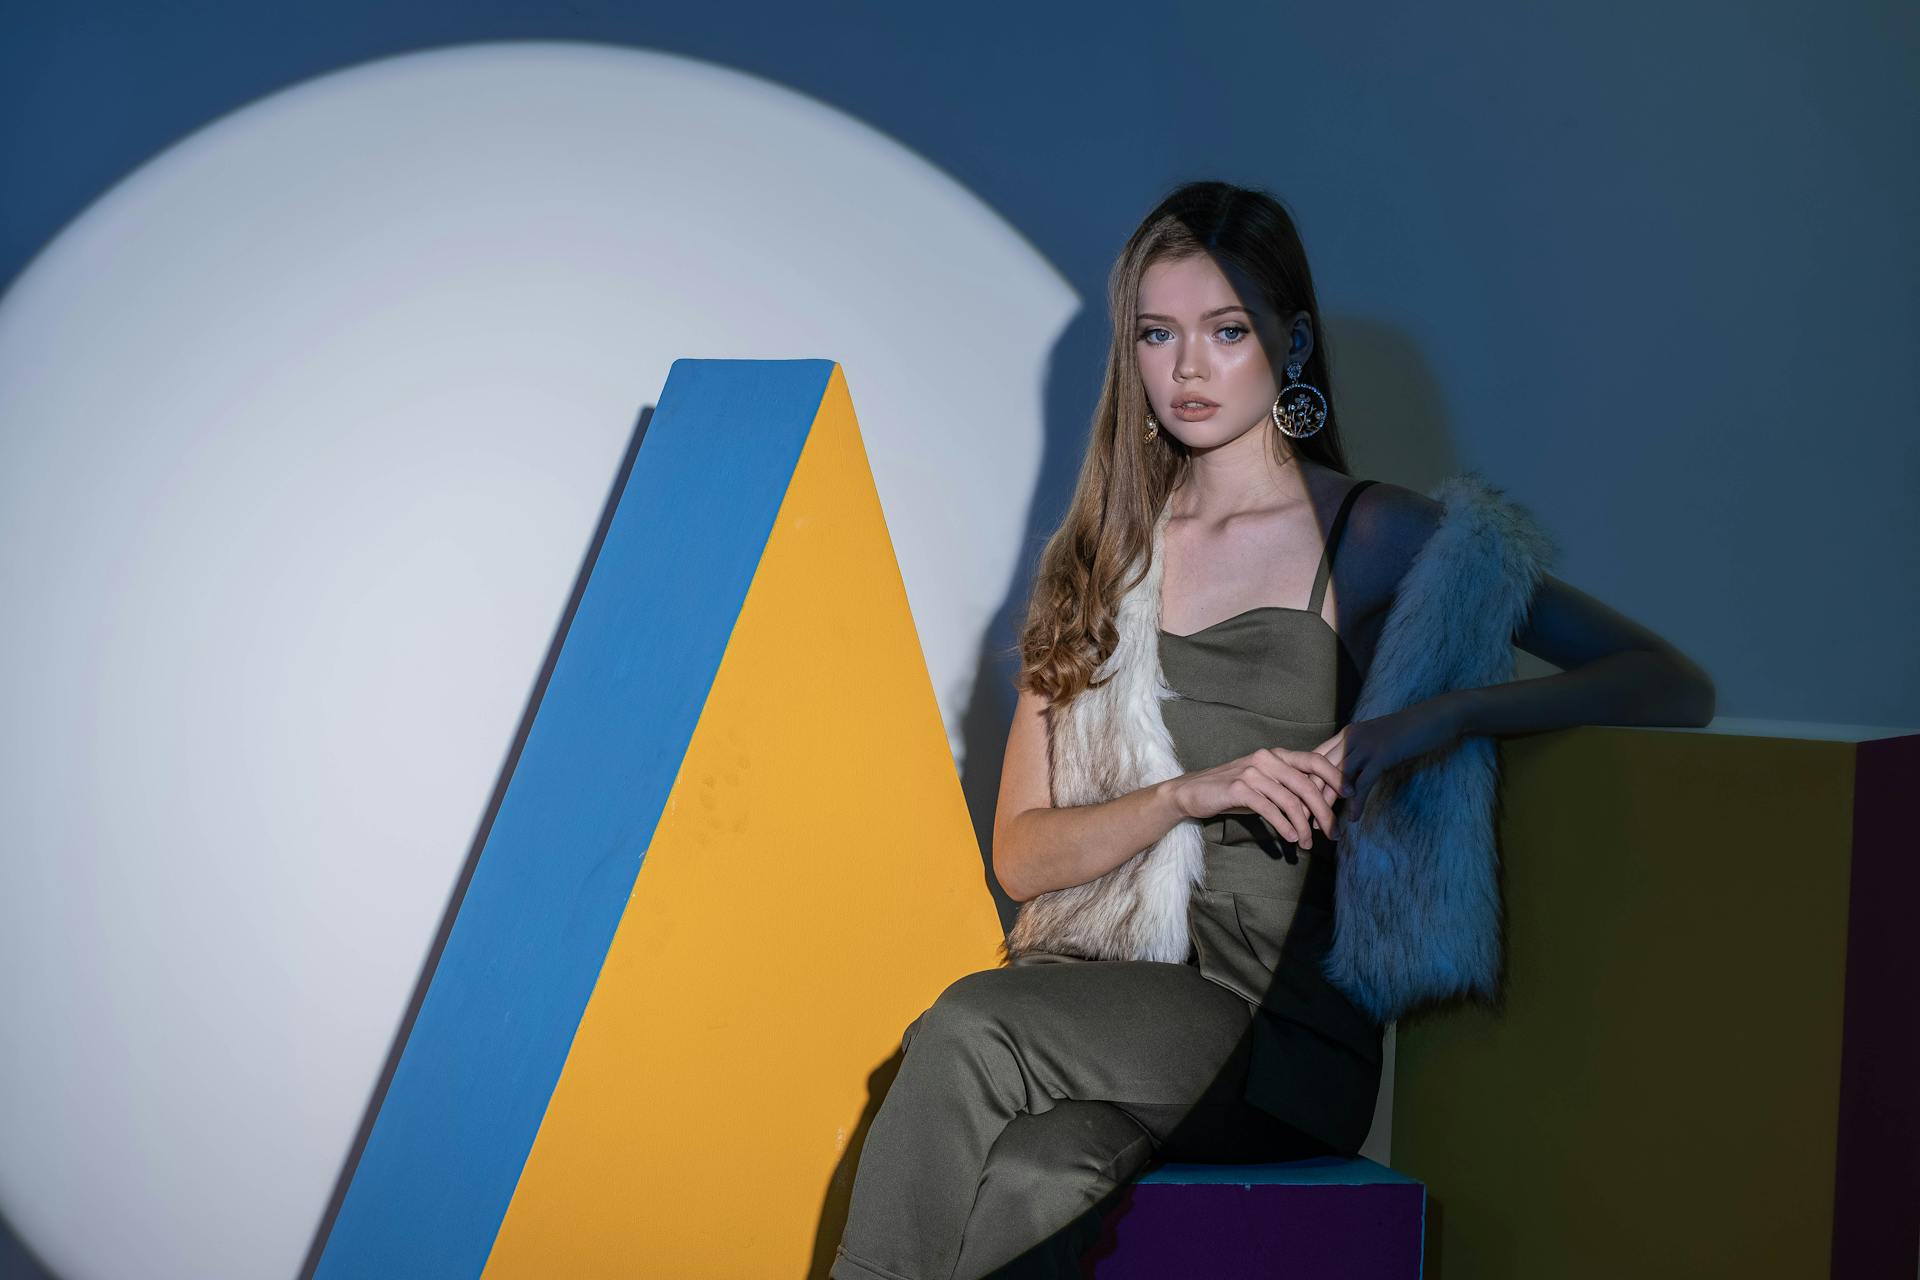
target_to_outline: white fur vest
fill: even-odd
[[[1383,1024],[1424,1003],[1454,997],[1496,999],[1501,957],[1501,910],[1494,828],[1498,749],[1491,736],[1466,735],[1453,745],[1388,769],[1373,785],[1360,820],[1331,845],[1337,858],[1335,930],[1322,971],[1354,1002]],[[1430,495],[1444,506],[1438,524],[1400,581],[1352,713],[1354,722],[1383,716],[1449,690],[1502,682],[1513,677],[1512,639],[1557,548],[1528,513],[1471,471],[1441,482]],[[1166,509],[1156,519],[1145,573],[1116,605],[1118,643],[1095,677],[1108,681],[1049,711],[1049,792],[1056,807],[1098,803],[1182,773],[1159,703],[1180,695],[1166,685],[1159,657],[1159,609]],[[1156,842],[1094,881],[1038,895],[1022,905],[1002,948],[1005,961],[1036,951],[1092,958],[1184,961],[1189,953],[1187,902],[1204,874],[1201,822],[1187,818]]]

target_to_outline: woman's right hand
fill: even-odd
[[[1346,790],[1341,768],[1319,752],[1273,748],[1264,748],[1212,768],[1183,775],[1174,781],[1175,805],[1186,817],[1203,819],[1227,812],[1253,812],[1266,819],[1286,840],[1310,849],[1313,826],[1330,835],[1334,824],[1332,805]]]

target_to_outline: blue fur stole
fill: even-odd
[[[1458,997],[1497,1001],[1502,955],[1502,915],[1494,825],[1497,784],[1497,743],[1490,735],[1466,735],[1449,747],[1402,763],[1379,775],[1359,817],[1338,842],[1335,932],[1322,972],[1355,1003],[1384,1024],[1423,1004]],[[1527,512],[1471,471],[1446,479],[1429,495],[1445,507],[1439,523],[1399,583],[1351,718],[1355,722],[1382,717],[1443,692],[1504,682],[1513,678],[1512,636],[1522,627],[1535,589],[1558,551]]]

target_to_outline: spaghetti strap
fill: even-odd
[[[1319,564],[1307,611],[1316,615],[1320,614],[1325,590],[1330,576],[1332,564],[1353,502],[1363,489],[1377,482],[1366,478],[1350,486],[1343,499],[1330,528]]]

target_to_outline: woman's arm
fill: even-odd
[[[1538,586],[1526,624],[1515,640],[1520,647],[1564,669],[1554,675],[1450,692],[1455,720],[1462,734],[1510,735],[1587,724],[1703,727],[1714,717],[1716,689],[1706,672],[1662,637],[1577,588],[1549,575]]]
[[[1184,816],[1176,803],[1175,779],[1142,788],[1103,803],[1053,808],[1048,787],[1045,697],[1023,689],[1018,696],[1004,759],[992,840],[992,869],[1003,890],[1016,901],[1025,901],[1044,892],[1094,880],[1166,835]]]
[[[1341,825],[1361,821],[1374,782],[1387,768],[1471,734],[1510,735],[1590,724],[1701,726],[1714,715],[1715,689],[1705,672],[1660,636],[1550,574],[1540,581],[1515,644],[1564,669],[1550,676],[1445,692],[1383,716],[1347,725],[1316,749],[1340,767],[1351,788]],[[1380,561],[1400,580],[1438,524],[1443,508],[1433,498],[1384,482],[1373,487],[1392,496],[1370,507],[1365,497],[1355,508],[1368,507],[1366,527],[1391,549]]]
[[[1714,716],[1715,690],[1708,673],[1659,635],[1570,584],[1550,575],[1541,580],[1515,644],[1563,669],[1554,675],[1444,693],[1432,700],[1459,734],[1505,735],[1549,730],[1585,724],[1677,726],[1703,726]],[[1442,509],[1437,501],[1397,485],[1379,485],[1396,496],[1389,522],[1404,566],[1409,564],[1437,525]]]

